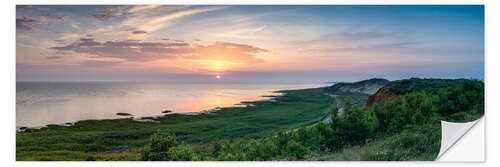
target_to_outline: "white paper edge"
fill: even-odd
[[[475,121],[464,123],[454,123],[450,122],[442,121],[442,128],[441,145],[440,152],[437,157],[436,161],[455,162],[481,162],[485,160],[484,151],[485,142],[484,137],[484,117]]]

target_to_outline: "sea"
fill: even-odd
[[[170,110],[174,113],[193,114],[222,107],[245,107],[240,103],[244,101],[269,100],[269,95],[281,95],[275,91],[282,90],[299,89],[320,87],[330,85],[326,83],[222,83],[218,82],[198,83],[145,82],[16,82],[16,127],[42,127],[49,124],[65,124],[87,119],[112,119],[125,117],[116,115],[116,113],[127,113],[132,114],[134,118],[163,115],[162,111]]]

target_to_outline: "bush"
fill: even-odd
[[[289,155],[293,156],[298,159],[303,159],[303,158],[308,151],[307,147],[304,146],[294,140],[290,140],[287,144],[286,147],[286,151],[287,155]]]
[[[342,142],[346,144],[359,144],[367,138],[370,137],[378,126],[378,120],[376,117],[375,113],[368,111],[364,111],[359,108],[354,108],[345,115],[343,119],[338,120],[337,126],[335,129],[336,134],[340,137]]]
[[[182,161],[197,160],[197,157],[191,149],[191,148],[182,143],[178,142],[175,135],[169,131],[163,130],[159,130],[151,136],[148,144],[144,148],[144,150],[141,155],[141,160],[160,161]]]

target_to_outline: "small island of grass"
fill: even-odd
[[[171,113],[173,111],[169,110],[165,110],[161,112],[165,114],[167,113]]]
[[[121,116],[134,116],[132,114],[119,112],[120,113],[116,113],[116,115]]]

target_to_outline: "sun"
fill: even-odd
[[[221,77],[218,73],[216,76],[216,79],[220,79]]]

